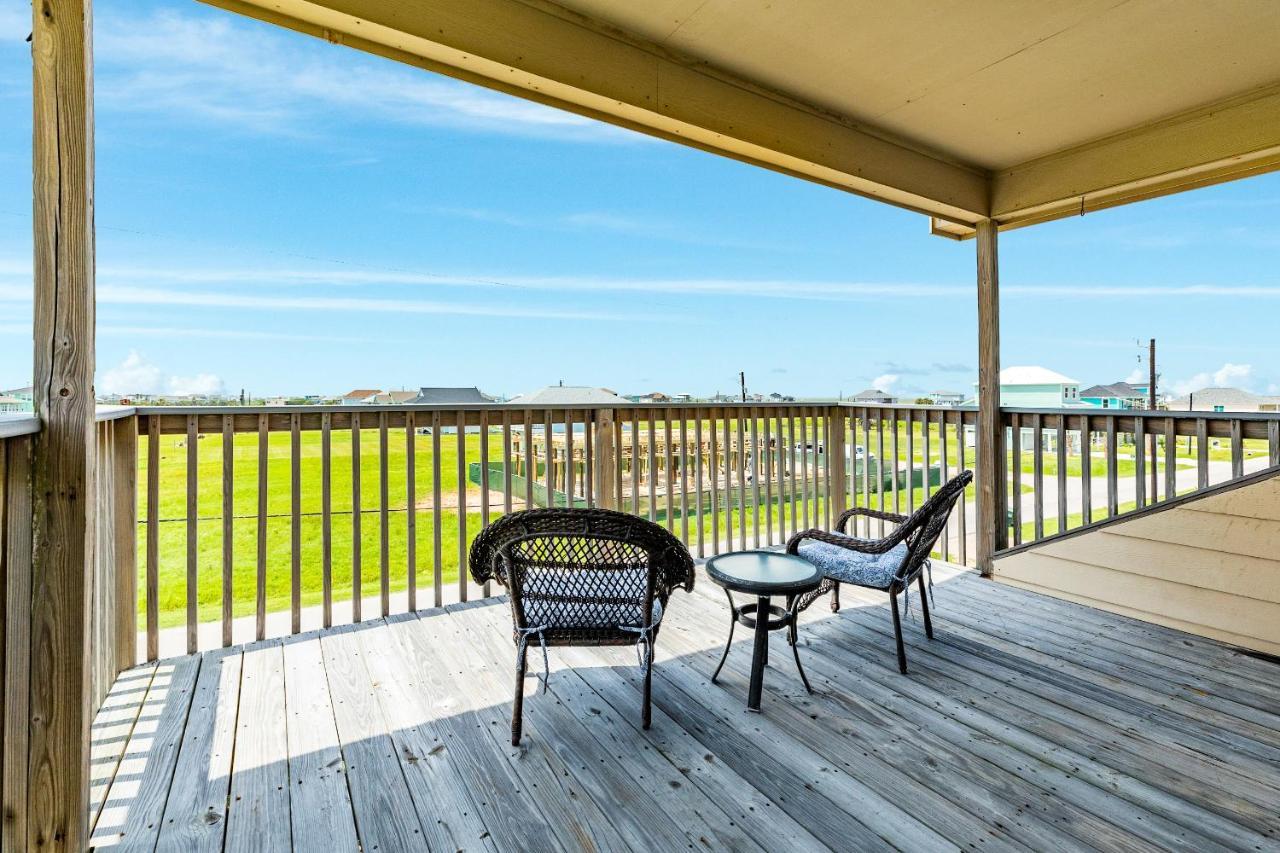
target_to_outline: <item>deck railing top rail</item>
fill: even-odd
[[[40,431],[41,425],[39,418],[33,415],[0,415],[0,439],[36,434]]]

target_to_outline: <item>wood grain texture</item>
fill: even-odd
[[[279,640],[269,640],[245,649],[241,666],[239,712],[236,723],[234,757],[231,770],[225,849],[249,853],[291,850],[290,796],[283,646]]]
[[[112,529],[116,610],[112,615],[117,673],[138,663],[137,594],[138,565],[137,554],[138,531],[137,522],[138,492],[138,421],[135,416],[112,422],[113,437],[112,476],[115,487],[112,493]]]
[[[0,846],[7,850],[22,850],[27,843],[29,726],[31,642],[32,518],[31,470],[32,437],[22,436],[0,441],[0,611],[0,664],[3,668],[0,684],[0,780]]]
[[[242,651],[237,648],[208,653],[201,662],[178,752],[172,786],[168,793],[158,831],[157,850],[166,853],[219,853],[223,848],[227,822],[228,801],[240,695]]]
[[[32,461],[32,580],[30,606],[30,727],[25,849],[80,851],[87,842],[86,804],[88,793],[90,570],[95,550],[95,319],[93,58],[91,6],[83,0],[45,0],[34,8],[31,51],[33,62],[33,220],[34,407],[43,427],[35,437]]]
[[[336,850],[372,849],[597,850],[688,847],[716,849],[913,849],[1210,851],[1270,849],[1280,792],[1280,705],[1272,665],[1221,644],[997,583],[937,562],[933,641],[926,639],[917,618],[903,623],[911,674],[898,674],[884,593],[847,587],[839,615],[813,607],[802,616],[800,652],[816,691],[807,694],[792,669],[784,636],[775,634],[760,716],[743,714],[750,656],[735,646],[716,686],[707,679],[719,658],[728,617],[720,588],[701,577],[691,594],[674,594],[657,643],[652,729],[642,729],[639,712],[643,678],[630,647],[553,648],[548,692],[532,677],[525,680],[525,736],[519,748],[508,746],[513,650],[506,602],[479,601],[343,627],[251,648],[266,676],[215,674],[220,650],[181,660],[199,668],[194,701],[168,701],[169,660],[148,698],[105,802],[101,840],[169,850],[211,848],[225,826],[223,849]],[[155,826],[128,812],[138,792],[151,803],[169,786],[164,821]],[[257,793],[223,798],[227,729],[236,737],[230,790]],[[265,836],[242,841],[236,826],[262,825]],[[121,716],[115,690],[97,722]],[[112,839],[110,829],[130,820],[143,830]],[[263,826],[260,797],[268,797],[278,819]],[[174,846],[180,825],[195,819],[187,846]],[[171,737],[156,732],[181,733],[175,764]]]
[[[980,572],[990,575],[995,553],[1006,545],[1003,501],[1005,477],[1003,440],[1004,422],[1000,415],[1000,345],[998,231],[995,222],[983,219],[976,224],[978,315],[978,414],[975,474],[977,539],[975,559]]]

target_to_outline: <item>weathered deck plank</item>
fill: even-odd
[[[640,674],[632,648],[552,649],[550,690],[531,675],[525,683],[525,738],[518,749],[508,745],[514,662],[508,607],[478,602],[152,664],[123,674],[93,728],[95,846],[147,850],[614,850],[674,848],[801,850],[903,848],[1280,850],[1275,810],[1280,803],[1279,667],[1202,640],[939,568],[934,641],[926,641],[918,621],[905,622],[910,675],[898,675],[884,594],[846,589],[839,615],[815,606],[803,617],[801,654],[817,693],[805,694],[781,632],[774,635],[761,716],[744,713],[749,644],[740,637],[717,686],[708,683],[729,621],[720,589],[702,578],[693,595],[676,594],[658,640],[652,730],[640,727]],[[542,663],[536,645],[530,652],[531,674]]]

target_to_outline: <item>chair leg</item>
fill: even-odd
[[[840,584],[837,580],[833,586],[831,594],[830,609],[832,613],[838,612],[840,608]]]
[[[902,630],[896,592],[890,591],[892,615],[895,634],[897,655],[900,672],[902,674],[907,674],[907,668]]]
[[[653,667],[652,656],[646,662],[643,696],[642,721],[642,728],[649,731],[651,724],[651,694],[652,672]]]
[[[933,639],[933,632],[930,615],[928,596],[923,576],[923,574],[918,580],[924,626],[926,634],[929,639]]]
[[[523,689],[526,669],[526,653],[521,653],[517,662],[517,666],[515,686],[515,692],[511,725],[511,746],[519,746],[522,732]]]

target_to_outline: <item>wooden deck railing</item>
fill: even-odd
[[[843,508],[857,505],[909,514],[949,477],[976,464],[976,408],[751,403],[560,409],[505,406],[421,407],[144,408],[101,413],[98,433],[97,542],[93,568],[94,698],[99,700],[112,676],[137,657],[137,628],[142,629],[147,659],[352,621],[489,594],[469,583],[465,562],[471,540],[494,516],[531,506],[566,505],[615,507],[664,524],[702,558],[730,549],[779,545],[800,528],[828,525]],[[1058,410],[1005,410],[1004,551],[1280,463],[1280,415]],[[31,439],[10,426],[3,440],[6,548],[21,550],[23,495],[13,484]],[[973,561],[976,529],[972,489],[939,541],[937,556],[959,564]],[[879,536],[885,524],[863,518],[852,533]],[[4,583],[10,601],[22,598],[11,576]]]
[[[1094,524],[1230,480],[1262,468],[1280,466],[1280,414],[1207,413],[1134,410],[1062,410],[1004,409],[1006,461],[1007,546],[1013,548]]]
[[[489,594],[468,582],[466,556],[473,536],[495,515],[532,506],[565,505],[614,507],[656,520],[703,556],[733,547],[779,544],[800,527],[829,524],[846,476],[832,473],[827,448],[844,447],[834,424],[849,422],[838,406],[747,405],[545,409],[499,405],[462,407],[346,407],[139,409],[138,429],[145,438],[145,483],[141,504],[147,657],[159,656],[162,628],[185,627],[184,648],[192,652],[211,641],[201,638],[201,623],[220,622],[222,645],[246,639],[237,621],[252,615],[254,638]],[[288,609],[288,628],[268,627],[269,614]]]

